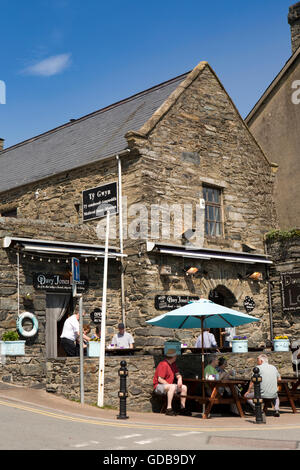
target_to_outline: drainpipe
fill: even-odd
[[[122,193],[122,173],[121,160],[119,155],[116,155],[118,166],[118,185],[119,207],[119,228],[120,250],[120,254],[123,254],[123,216]],[[124,264],[123,257],[121,257],[121,303],[122,321],[126,327],[125,316],[125,297],[124,274]],[[126,152],[131,152],[128,148]]]
[[[16,254],[17,256],[17,312],[19,318],[20,310],[20,255],[18,250]]]
[[[270,337],[271,343],[273,340],[273,311],[272,306],[271,289],[271,285],[269,271],[269,267],[267,267],[267,273],[268,291],[268,296],[269,312],[270,330]]]

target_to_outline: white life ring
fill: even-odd
[[[21,336],[26,337],[31,337],[37,334],[38,328],[38,321],[35,315],[30,312],[24,312],[19,315],[19,316],[16,323],[16,327]],[[27,331],[23,328],[22,324],[25,319],[29,319],[31,320],[33,324],[33,328],[31,330]]]

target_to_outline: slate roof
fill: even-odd
[[[116,154],[127,148],[127,142],[124,136],[128,131],[137,131],[153,114],[186,77],[187,73],[144,91],[124,100],[68,123],[42,134],[8,148],[0,152],[0,193],[27,184],[91,163],[95,162]]]

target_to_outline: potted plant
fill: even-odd
[[[4,355],[9,355],[13,356],[20,355],[25,355],[25,340],[20,340],[19,337],[18,333],[15,331],[6,331],[2,336],[2,341],[0,341],[1,350],[1,354]]]
[[[274,338],[273,343],[274,347],[274,351],[289,351],[290,349],[290,343],[288,337],[284,335],[279,335]]]
[[[232,352],[235,353],[241,353],[248,352],[248,340],[247,336],[234,336],[232,342]]]

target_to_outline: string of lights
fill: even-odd
[[[17,248],[10,248],[10,251],[20,255],[20,260],[35,261],[54,263],[61,264],[59,263],[71,264],[73,258],[64,256],[64,257],[60,256],[60,257],[53,255],[46,255],[48,256],[37,254],[33,254],[29,252],[25,253],[21,251]],[[89,260],[93,261],[97,261],[102,259],[102,257],[96,257],[90,256],[82,259],[85,261],[83,262],[88,263]]]

